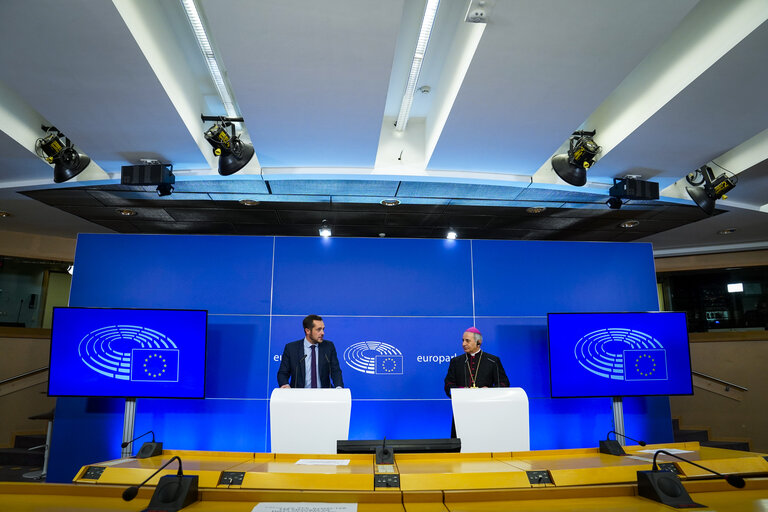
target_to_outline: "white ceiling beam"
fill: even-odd
[[[607,154],[735,46],[768,19],[768,11],[765,0],[737,0],[724,2],[720,0],[702,0],[686,17],[672,35],[653,52],[646,57],[582,124],[574,129],[597,130],[595,140],[602,148],[601,158]],[[534,182],[547,183],[560,182],[547,159],[533,176]],[[553,155],[567,151],[568,145],[567,139]]]
[[[37,140],[45,135],[40,125],[52,125],[47,120],[14,91],[0,81],[0,130],[37,157],[35,149]],[[91,160],[90,164],[79,174],[67,182],[69,183],[84,181],[109,179],[107,173],[95,162]],[[4,183],[0,180],[0,188],[21,185],[25,183]],[[51,175],[49,183],[53,183],[53,164],[48,164],[51,168]]]
[[[466,2],[451,2],[443,0],[440,5],[433,33],[439,30],[453,34],[449,49],[444,55],[442,62],[436,62],[435,54],[442,55],[433,48],[428,48],[424,61],[424,66],[441,69],[438,80],[429,93],[429,108],[425,118],[411,117],[405,130],[401,131],[396,130],[395,123],[397,116],[385,115],[382,122],[378,149],[374,169],[406,173],[420,173],[425,170],[441,134],[486,27],[486,23],[470,23],[465,21],[466,9]],[[410,68],[392,68],[398,76],[391,80],[388,95],[402,97],[404,85],[407,81]],[[404,23],[405,30],[411,30],[410,24]],[[426,85],[423,79],[416,85]],[[411,39],[418,34],[410,34]],[[413,57],[412,49],[409,56]]]
[[[210,166],[210,174],[216,174],[218,166],[217,158],[213,155],[211,147],[203,135],[207,128],[199,116],[207,110],[205,99],[200,91],[204,89],[198,85],[199,78],[190,71],[187,55],[165,21],[168,16],[163,7],[163,2],[149,2],[142,0],[113,0],[114,4],[177,112],[203,156]],[[202,62],[202,57],[193,38],[190,37]],[[205,89],[214,89],[212,81]],[[179,14],[183,16],[180,5],[178,6]]]

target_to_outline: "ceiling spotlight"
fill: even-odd
[[[621,227],[626,229],[630,229],[638,226],[641,223],[637,220],[628,220],[621,223],[620,226]]]
[[[597,131],[585,131],[581,130],[573,133],[569,141],[569,149],[567,154],[558,154],[553,157],[551,161],[552,166],[556,174],[568,184],[576,186],[582,186],[586,184],[586,171],[594,162],[595,156],[601,151],[601,147],[594,142],[593,137]]]
[[[327,221],[327,220],[324,219],[318,231],[320,236],[326,238],[331,237],[332,233],[331,227],[330,226]]]
[[[717,232],[718,235],[728,235],[732,234],[736,232],[736,228],[727,228]]]
[[[12,216],[11,215],[9,212],[5,211],[0,211],[0,218],[4,218]]]
[[[219,158],[218,173],[223,176],[228,176],[237,172],[247,165],[254,155],[254,149],[252,145],[242,141],[235,131],[234,122],[243,122],[243,117],[218,117],[201,115],[201,119],[205,122],[214,120],[215,124],[204,133],[205,138],[213,148],[213,154]],[[231,135],[225,130],[231,126]]]
[[[238,201],[240,202],[239,203],[245,206],[254,206],[260,204],[260,201],[256,200],[248,199],[242,199]]]
[[[122,216],[133,216],[137,215],[137,211],[130,209],[127,208],[123,209],[117,209],[116,212]]]
[[[707,215],[711,215],[714,211],[715,205],[715,201],[722,198],[728,198],[725,194],[731,190],[736,186],[738,179],[735,175],[730,177],[723,173],[715,179],[711,168],[705,165],[687,175],[686,180],[693,187],[686,187],[687,192],[691,198]],[[703,184],[703,188],[699,186]]]
[[[391,207],[398,206],[401,202],[397,199],[385,199],[379,202],[384,206]]]
[[[544,207],[530,207],[526,209],[526,212],[530,214],[538,214],[543,212],[547,209]]]
[[[607,206],[611,209],[617,210],[621,208],[622,204],[623,204],[620,198],[616,197],[610,197],[606,203]]]
[[[457,237],[457,233],[451,228],[449,228],[449,230],[446,235],[446,238],[450,240],[455,240]]]
[[[87,167],[91,160],[88,156],[76,150],[70,140],[63,135],[59,130],[52,126],[48,126],[42,125],[41,127],[46,133],[44,137],[37,139],[35,146],[36,154],[50,164],[54,164],[54,183],[60,183],[65,182],[73,178],[79,174]]]

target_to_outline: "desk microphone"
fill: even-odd
[[[659,454],[662,453],[710,472],[725,480],[732,486],[738,488],[745,488],[745,482],[744,478],[738,475],[725,475],[696,463],[692,461],[671,453],[665,450],[657,450],[653,458],[653,464],[652,471],[659,471],[656,460]]]
[[[737,488],[742,488],[746,485],[744,479],[737,475],[730,475],[726,476],[713,470],[664,450],[658,450],[654,453],[652,470],[637,471],[638,495],[675,508],[686,508],[703,507],[706,506],[693,502],[687,491],[680,481],[676,474],[670,471],[659,471],[657,460],[658,455],[662,453],[710,472],[724,479],[731,485]]]
[[[141,459],[151,457],[162,454],[163,448],[163,442],[155,442],[154,432],[151,430],[129,441],[121,443],[121,448],[125,448],[135,441],[149,434],[152,434],[152,441],[144,443],[136,454],[136,459]]]
[[[155,440],[154,432],[151,430],[129,441],[121,443],[121,448],[125,448],[126,447],[131,443],[149,434],[152,434],[152,441],[154,444]]]
[[[176,475],[166,475],[160,478],[146,510],[177,511],[196,501],[198,493],[198,475],[183,475],[182,462],[178,456],[174,456],[139,485],[129,487],[123,492],[122,497],[125,501],[130,501],[135,498],[140,488],[176,459],[179,467]]]
[[[614,434],[635,442],[640,446],[646,446],[646,442],[645,442],[641,440],[637,440],[625,435],[612,430],[608,432],[606,439],[610,441],[610,434]]]
[[[646,446],[646,442],[634,439],[612,430],[608,432],[606,440],[599,440],[599,450],[601,453],[619,456],[627,455],[617,440],[610,440],[610,434],[614,434],[638,443],[641,446]]]

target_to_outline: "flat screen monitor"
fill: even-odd
[[[48,395],[53,396],[86,396],[180,398],[204,398],[207,311],[201,310],[76,308],[55,307],[53,316]]]
[[[548,328],[551,392],[553,398],[620,396],[687,395],[693,394],[689,344],[685,312],[630,312],[626,313],[548,313]]]

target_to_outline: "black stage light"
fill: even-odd
[[[601,151],[601,147],[594,142],[593,137],[597,131],[585,131],[581,130],[573,133],[569,141],[569,149],[567,154],[558,154],[553,157],[551,161],[552,166],[556,174],[567,183],[576,186],[583,186],[586,182],[586,171],[594,162],[595,156]]]
[[[42,125],[41,127],[46,133],[45,137],[37,139],[35,148],[37,155],[50,164],[54,164],[54,183],[60,183],[65,182],[73,178],[82,172],[89,164],[91,160],[87,155],[76,150],[69,139],[64,136],[61,132],[54,127]]]
[[[694,187],[686,187],[687,192],[691,198],[706,214],[711,215],[714,211],[716,199],[727,198],[725,194],[734,188],[739,180],[736,176],[730,177],[723,173],[715,179],[711,168],[705,165],[687,175],[686,180]],[[703,188],[699,186],[703,184]]]
[[[206,131],[204,135],[206,139],[212,146],[214,155],[219,157],[219,166],[218,171],[220,175],[227,176],[235,173],[242,169],[252,158],[254,154],[254,149],[251,144],[243,142],[235,132],[234,122],[243,122],[243,118],[218,117],[201,115],[202,121],[215,121],[214,125]],[[231,135],[227,133],[226,128],[231,126]]]

